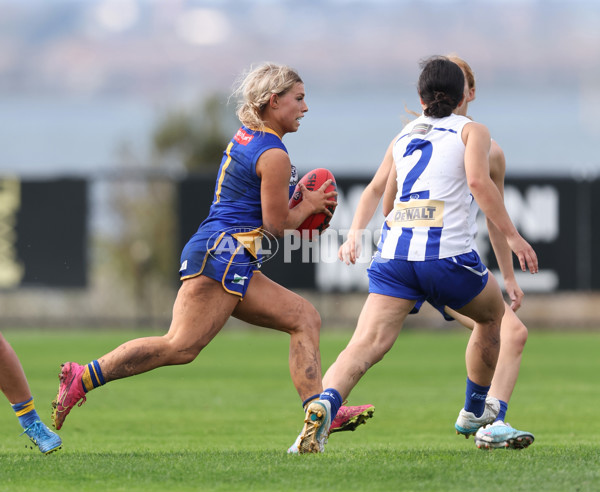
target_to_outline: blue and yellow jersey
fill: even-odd
[[[261,192],[261,181],[256,172],[256,164],[262,153],[272,148],[278,148],[288,152],[280,137],[272,130],[267,128],[263,132],[242,126],[233,137],[225,150],[216,181],[214,196],[208,217],[204,220],[198,229],[198,233],[225,231],[235,237],[256,257],[253,246],[262,234],[260,230],[262,225]],[[289,188],[293,191],[292,180],[297,181],[297,173],[292,165],[292,175]]]

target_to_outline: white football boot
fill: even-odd
[[[306,412],[305,424],[299,437],[298,447],[298,453],[302,454],[309,453],[322,453],[328,437],[331,423],[331,405],[329,401],[323,400],[315,400],[308,405]]]
[[[471,435],[476,433],[479,428],[494,421],[500,410],[500,403],[498,399],[488,396],[486,400],[483,414],[479,417],[476,417],[472,412],[468,412],[463,408],[460,412],[457,420],[455,424],[456,433],[464,435],[466,439]]]

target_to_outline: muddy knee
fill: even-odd
[[[172,341],[169,342],[169,363],[173,365],[182,365],[190,363],[195,360],[206,344],[199,343],[191,344],[183,344]]]
[[[306,301],[303,307],[303,309],[295,324],[296,324],[296,331],[302,331],[313,334],[318,336],[321,328],[321,318],[319,313],[313,305]]]
[[[318,335],[321,327],[321,318],[315,307],[309,302],[304,299],[300,298],[293,308],[288,311],[283,319],[282,319],[278,328],[290,334],[309,333]]]

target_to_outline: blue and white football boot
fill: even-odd
[[[479,429],[475,436],[475,444],[480,449],[493,449],[497,448],[520,449],[524,449],[533,443],[534,439],[533,434],[515,429],[511,425],[500,420]]]

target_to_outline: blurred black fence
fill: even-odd
[[[510,178],[506,180],[505,201],[508,211],[521,234],[533,245],[539,256],[541,268],[539,275],[519,274],[519,278],[524,287],[533,292],[546,292],[600,289],[600,260],[594,252],[600,250],[600,221],[593,210],[600,210],[600,180],[588,181],[554,178]],[[344,240],[359,198],[369,179],[337,177],[339,203],[330,227],[318,241],[310,243],[289,236],[279,241],[278,253],[264,263],[263,269],[275,280],[292,288],[315,289],[325,292],[334,291],[366,290],[366,279],[362,268],[350,269],[337,260],[337,250]],[[196,229],[211,204],[214,182],[204,177],[187,178],[178,184],[179,221],[180,227],[179,245],[182,246]],[[376,247],[383,216],[379,209],[365,232],[361,264],[366,267]],[[484,218],[480,216],[478,247],[485,262],[492,270],[498,267],[490,248]]]
[[[213,198],[215,175],[178,178],[166,176],[111,176],[99,178],[22,179],[0,175],[0,324],[4,326],[29,321],[33,324],[55,319],[66,324],[167,323],[177,287],[179,252],[206,215]],[[536,276],[520,273],[517,279],[526,293],[541,294],[600,291],[600,261],[596,253],[600,248],[600,225],[596,211],[600,209],[600,180],[583,180],[543,177],[514,177],[506,179],[505,202],[508,210],[519,231],[536,249],[540,262],[540,273]],[[365,232],[361,258],[356,266],[348,267],[337,260],[337,250],[343,241],[367,178],[338,176],[339,204],[329,229],[316,241],[304,241],[292,235],[281,239],[262,266],[264,273],[289,288],[323,294],[365,293],[367,287],[366,268],[379,238],[379,230],[383,217],[379,209]],[[481,218],[478,247],[485,262],[493,271],[497,266],[487,236],[485,221]]]

